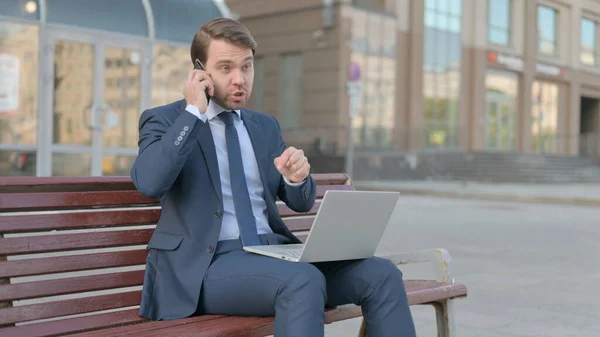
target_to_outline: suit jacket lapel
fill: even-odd
[[[206,128],[206,130],[201,130],[200,135],[197,140],[202,150],[205,162],[207,166],[210,177],[214,188],[217,195],[222,203],[222,194],[220,178],[218,164],[218,160],[215,147],[213,138],[208,121],[203,125],[199,127]]]

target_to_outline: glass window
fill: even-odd
[[[537,13],[538,37],[538,52],[546,55],[557,56],[558,51],[557,31],[558,33],[557,20],[558,12],[556,9],[545,6],[538,6]]]
[[[190,69],[192,69],[192,65],[189,54],[189,47],[172,46],[163,44],[156,44],[153,49],[153,67],[152,76],[153,80],[152,91],[152,106],[159,106],[171,103],[175,101],[183,99],[183,91],[188,75]]]
[[[94,85],[94,72],[95,46],[90,43],[63,41],[56,41],[54,48],[54,74],[53,107],[53,143],[63,145],[88,145],[92,144],[91,115],[91,110],[93,105]],[[105,102],[112,105],[114,102]],[[73,57],[74,53],[79,57]]]
[[[150,0],[155,23],[155,27],[156,39],[191,43],[194,35],[203,23],[214,18],[222,17],[222,15],[212,1],[168,0],[170,1],[160,0]]]
[[[361,146],[385,148],[392,146],[392,137],[394,125],[394,117],[396,78],[396,56],[397,38],[395,26],[395,19],[381,14],[357,9],[353,11],[352,34],[352,47],[351,62],[358,64],[361,70],[362,94],[358,109],[358,115],[354,118],[355,142]]]
[[[279,108],[280,116],[279,120],[282,129],[289,129],[298,127],[303,104],[302,64],[302,55],[298,53],[283,55],[281,61],[281,78],[280,87],[281,93],[279,101]]]
[[[38,113],[38,84],[39,64],[38,60],[39,46],[39,27],[35,25],[18,24],[5,22],[0,22],[0,144],[15,148],[0,151],[0,175],[5,176],[35,175],[36,169],[36,152],[34,148],[37,141]]]
[[[559,100],[559,89],[558,85],[553,83],[540,81],[534,81],[532,91],[532,113],[531,117],[532,121],[531,129],[532,143],[532,149],[537,152],[548,153],[552,153],[557,151],[557,131]]]
[[[511,72],[494,70],[488,70],[486,76],[486,104],[485,127],[485,145],[486,149],[494,149],[510,151],[515,149],[516,141],[516,130],[518,111],[518,78],[516,74]]]
[[[39,1],[35,0],[0,0],[0,8],[2,8],[0,15],[5,16],[22,18],[27,19],[39,20]]]
[[[119,61],[115,62],[119,66],[104,70],[104,102],[108,103],[110,107],[109,111],[99,109],[102,114],[104,120],[112,120],[110,127],[106,128],[102,134],[104,148],[117,147],[128,148],[136,148],[138,143],[138,132],[137,128],[139,119],[139,107],[141,87],[140,81],[141,69],[141,56],[138,51],[125,48],[106,47],[104,52],[105,64],[107,60]]]
[[[38,111],[38,83],[39,65],[38,61],[39,45],[39,26],[19,24],[0,22],[0,143],[4,145],[36,145]]]
[[[504,46],[508,46],[510,44],[511,30],[511,20],[510,16],[511,12],[511,0],[488,0],[488,38],[491,43]]]
[[[595,65],[597,62],[597,23],[591,19],[583,18],[580,23],[581,27],[581,50],[580,59],[582,64],[589,65]]]
[[[426,0],[424,44],[423,85],[425,130],[424,131],[425,145],[429,147],[458,147],[458,119],[460,80],[461,43],[461,0]]]
[[[82,27],[143,36],[148,36],[148,28],[145,11],[141,1],[104,0],[100,1],[90,0],[53,0],[47,2],[47,21],[50,23],[56,23],[72,25]]]

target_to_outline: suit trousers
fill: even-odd
[[[242,316],[275,316],[274,329],[274,337],[324,337],[324,308],[352,303],[361,306],[369,337],[415,337],[416,333],[403,281],[402,274],[396,266],[388,260],[376,257],[358,260],[312,263],[299,263],[282,260],[243,251],[240,240],[219,241],[215,255],[205,276],[200,298],[199,308],[203,314],[218,314]],[[264,234],[259,236],[262,244],[287,244],[290,240],[278,234]]]

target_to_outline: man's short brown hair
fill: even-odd
[[[224,18],[218,18],[205,22],[196,33],[193,39],[190,50],[192,63],[197,59],[205,66],[206,62],[208,49],[211,40],[223,40],[241,47],[245,47],[251,49],[254,56],[257,46],[257,44],[250,32],[244,25],[234,19]]]

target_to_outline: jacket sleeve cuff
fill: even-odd
[[[307,179],[303,180],[302,182],[296,183],[291,182],[287,177],[283,177],[284,180],[286,184],[292,187],[297,187],[301,186],[306,183]]]

